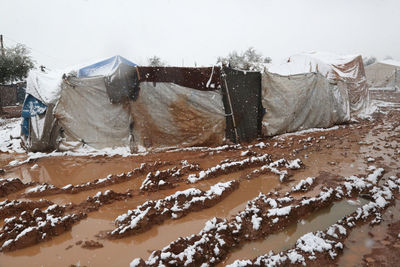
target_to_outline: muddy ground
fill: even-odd
[[[22,162],[27,156],[0,152],[1,183],[0,224],[0,266],[127,266],[135,259],[142,264],[152,265],[147,259],[172,243],[172,252],[177,253],[190,246],[190,239],[178,239],[206,233],[205,223],[216,217],[215,223],[224,221],[237,224],[241,215],[242,229],[236,234],[232,231],[219,232],[223,240],[217,248],[211,236],[204,244],[198,260],[188,261],[189,266],[201,265],[202,260],[210,265],[224,266],[239,260],[253,260],[272,251],[279,254],[294,248],[299,238],[308,233],[324,230],[371,201],[372,192],[392,179],[400,178],[400,93],[384,92],[371,92],[371,97],[380,107],[370,120],[360,120],[324,130],[283,135],[237,146],[161,152],[132,157],[89,157],[45,157],[13,167],[7,164],[17,158]],[[393,196],[375,216],[358,222],[340,238],[343,248],[332,258],[327,251],[308,256],[306,265],[351,266],[396,266],[400,259],[400,200],[397,188],[392,186]],[[377,173],[378,184],[348,195],[334,195],[315,204],[302,207],[296,206],[304,198],[311,199],[345,184],[345,176],[367,177],[370,173]],[[267,198],[276,199],[278,209],[291,205],[299,210],[288,214],[265,216],[273,213],[274,207]],[[247,217],[251,207],[259,207],[258,217]],[[313,183],[299,182],[310,177],[314,177]],[[179,260],[170,265],[182,265]]]

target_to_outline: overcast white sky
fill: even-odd
[[[32,55],[38,64],[43,64],[51,68],[62,68],[119,54],[138,64],[145,64],[148,57],[156,54],[172,65],[185,66],[214,64],[218,56],[224,56],[234,49],[240,51],[252,46],[275,61],[301,51],[324,51],[342,54],[353,54],[374,55],[381,59],[390,54],[393,58],[400,60],[400,0],[249,0],[245,1],[203,0],[192,1],[186,0],[143,0],[139,1],[117,0],[1,0],[0,33],[4,35],[6,46],[15,45],[14,41],[23,43],[32,48]]]

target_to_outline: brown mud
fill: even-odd
[[[282,198],[300,181],[310,177],[316,177],[313,186],[305,192],[290,193],[293,198],[310,197],[318,195],[326,187],[331,187],[338,182],[333,180],[338,176],[365,175],[369,167],[384,167],[386,172],[381,180],[386,181],[390,175],[396,175],[400,167],[398,161],[400,154],[400,132],[398,127],[400,119],[400,107],[382,107],[383,113],[376,113],[372,121],[362,120],[328,130],[291,135],[291,134],[260,140],[240,146],[228,146],[221,148],[206,148],[173,150],[132,157],[107,157],[103,156],[89,157],[72,157],[66,156],[42,158],[14,167],[6,165],[14,159],[24,160],[27,156],[4,153],[0,154],[0,168],[6,171],[0,174],[0,178],[11,178],[18,177],[22,183],[36,182],[41,184],[47,183],[59,188],[69,185],[81,185],[114,175],[129,172],[145,163],[151,164],[157,161],[166,161],[172,164],[154,169],[153,172],[179,167],[182,160],[198,163],[202,171],[225,162],[239,161],[251,156],[267,154],[271,155],[273,160],[285,159],[290,160],[298,158],[303,162],[304,167],[295,171],[285,183],[281,183],[277,175],[270,172],[264,173],[249,180],[245,179],[248,174],[262,167],[261,165],[217,175],[193,184],[187,184],[182,181],[171,181],[172,187],[139,194],[133,193],[134,196],[99,207],[80,220],[72,224],[70,228],[47,240],[28,247],[8,252],[0,252],[0,266],[68,266],[72,264],[83,266],[127,266],[135,258],[147,259],[153,251],[159,250],[181,237],[197,234],[203,229],[206,221],[215,217],[229,220],[232,216],[245,209],[248,201],[258,196],[260,192],[266,194],[277,191]],[[240,180],[240,187],[215,205],[175,220],[167,220],[143,233],[114,240],[100,240],[96,237],[99,232],[108,231],[114,227],[114,220],[120,215],[141,205],[146,201],[162,199],[179,191],[191,188],[197,188],[205,191],[218,182],[226,182],[231,180]],[[374,225],[366,224],[356,226],[344,241],[344,248],[335,261],[325,261],[326,265],[351,266],[380,266],[394,265],[398,260],[392,252],[398,250],[395,235],[399,218],[399,204],[397,200],[382,216],[382,223]],[[277,252],[289,248],[284,241],[288,239],[288,244],[303,233],[321,230],[320,225],[325,226],[324,214],[329,218],[329,223],[352,211],[346,208],[337,210],[335,205],[342,205],[338,202],[318,212],[314,210],[303,216],[306,228],[298,231],[293,229],[301,229],[301,222],[295,220],[282,229],[264,239],[254,240],[236,248],[227,254],[227,263],[235,259],[251,259],[267,253],[270,249]],[[111,184],[74,193],[63,193],[43,196],[47,200],[59,205],[67,206],[69,202],[82,203],[99,191],[112,190],[117,193],[125,194],[128,189],[138,192],[148,173],[143,173],[120,183]],[[35,185],[28,187],[24,186],[6,194],[0,200],[39,201],[38,197],[26,196],[22,198],[21,194]],[[84,249],[75,243],[83,240],[99,242],[104,246],[91,250]],[[384,101],[396,101],[400,104],[400,95],[388,96],[381,92],[371,97]],[[80,208],[66,212],[71,215],[78,213]],[[306,221],[316,215],[315,223]],[[36,207],[43,212],[47,206]],[[179,179],[186,179],[187,173]],[[9,218],[16,215],[4,215]]]

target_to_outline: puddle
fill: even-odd
[[[351,205],[345,200],[333,204],[331,207],[329,207],[315,213],[280,232],[269,236],[265,239],[261,241],[250,242],[232,252],[225,261],[217,266],[223,266],[232,263],[236,260],[241,259],[252,259],[267,253],[271,250],[277,253],[292,248],[300,237],[307,233],[320,230],[324,230],[345,216],[355,211],[360,206]],[[368,201],[360,199],[362,205],[368,202]]]
[[[113,221],[117,216],[134,208],[149,199],[157,199],[171,194],[178,190],[183,190],[190,187],[196,187],[205,190],[217,182],[221,182],[239,178],[245,171],[207,180],[194,185],[183,184],[173,190],[165,190],[149,195],[142,195],[126,201],[118,202],[102,207],[98,212],[90,213],[89,218],[72,227],[72,231],[57,237],[50,241],[17,251],[4,254],[0,257],[0,266],[50,266],[75,264],[79,261],[81,265],[96,266],[127,266],[132,259],[139,257],[147,259],[152,250],[160,249],[180,237],[197,233],[203,228],[206,221],[214,217],[228,218],[244,208],[248,200],[254,198],[261,192],[267,193],[280,183],[275,175],[266,175],[250,180],[242,181],[238,189],[214,207],[190,214],[178,220],[167,220],[161,225],[156,225],[145,233],[116,240],[99,240],[105,247],[93,250],[86,250],[75,245],[69,250],[64,249],[80,240],[97,240],[95,235],[104,230],[111,230],[113,226]]]
[[[342,255],[339,258],[337,263],[339,267],[340,266],[347,267],[362,266],[362,260],[364,255],[371,253],[374,247],[379,247],[382,240],[384,240],[388,233],[387,232],[388,225],[392,222],[399,221],[400,219],[400,213],[398,212],[398,208],[400,204],[400,200],[396,200],[394,206],[389,207],[387,211],[383,215],[383,221],[381,224],[373,226],[373,227],[368,224],[364,224],[356,230],[352,231],[349,236],[344,242],[345,248]]]

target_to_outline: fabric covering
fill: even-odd
[[[26,136],[29,136],[29,122],[31,118],[37,115],[42,115],[46,112],[47,108],[47,106],[41,102],[41,101],[29,94],[27,94],[22,109],[21,116],[23,119],[21,127],[21,133]]]
[[[193,68],[189,67],[146,67],[141,66],[137,67],[138,73],[138,77],[140,82],[152,82],[156,83],[160,82],[164,82],[177,84],[184,87],[188,87],[194,89],[206,91],[212,91],[221,88],[220,75],[220,68],[216,66],[212,67]]]
[[[269,136],[306,129],[318,127],[329,127],[335,124],[346,122],[350,119],[350,114],[349,97],[346,88],[342,82],[340,86],[333,85],[323,76],[319,73],[309,73],[286,76],[265,72],[262,76],[262,104],[265,109],[265,114],[262,121],[262,132],[264,136]]]
[[[77,77],[90,77],[102,75],[106,76],[114,72],[116,68],[122,64],[128,65],[131,66],[136,66],[136,64],[130,61],[125,58],[118,55],[113,57],[112,57],[90,65],[79,69]]]
[[[369,105],[369,94],[362,57],[359,55],[341,56],[323,52],[313,52],[309,53],[296,54],[290,57],[284,62],[280,64],[274,64],[268,68],[268,72],[284,75],[292,75],[313,72],[319,72],[328,79],[335,82],[341,81],[345,83],[349,94],[350,106],[352,114],[357,114],[361,113],[367,109]]]
[[[377,62],[366,67],[365,68],[366,75],[368,83],[371,87],[378,88],[386,88],[384,87],[391,88],[396,87],[400,89],[400,67],[400,62],[396,63],[391,61],[384,61],[382,62]],[[399,64],[399,65],[392,65],[394,64]]]
[[[187,146],[205,145],[212,144],[220,144],[224,140],[225,130],[225,114],[220,91],[206,91],[196,90],[178,85],[173,83],[165,83],[141,82],[139,95],[136,101],[131,101],[130,106],[133,123],[133,147],[158,148],[164,147]]]
[[[62,81],[63,72],[59,71],[54,71],[44,72],[37,70],[31,70],[28,75],[26,93],[31,95],[45,104],[54,104],[58,101],[61,90],[60,86]]]
[[[128,111],[124,109],[124,105],[111,103],[107,94],[103,75],[89,78],[80,78],[70,77],[62,83],[62,91],[60,99],[54,111],[54,116],[58,119],[58,123],[64,130],[67,141],[78,141],[89,145],[97,149],[101,149],[107,147],[120,147],[129,145],[129,125],[130,123]]]
[[[135,100],[138,94],[139,87],[139,83],[137,75],[137,68],[126,64],[121,64],[116,68],[114,72],[107,76],[105,76],[106,88],[109,98],[112,103],[121,103],[130,99]]]

